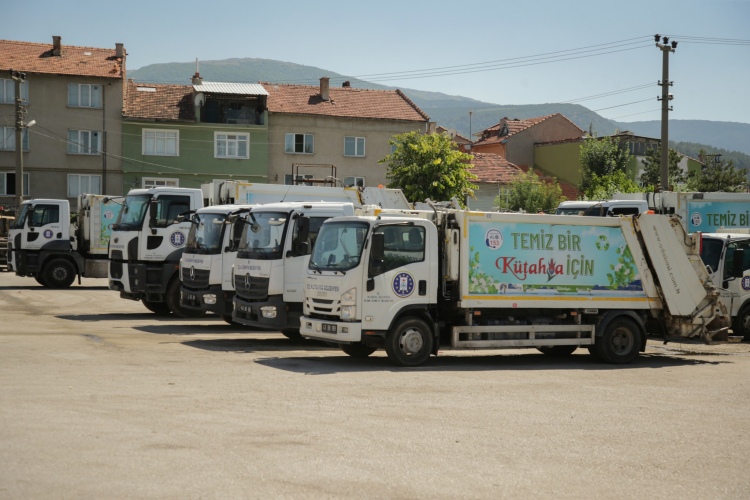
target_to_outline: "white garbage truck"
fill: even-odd
[[[590,217],[476,212],[436,206],[433,211],[399,217],[361,216],[330,219],[322,225],[310,257],[304,285],[304,308],[300,331],[302,337],[338,343],[346,354],[362,358],[383,347],[392,363],[403,366],[420,366],[443,345],[455,349],[536,348],[549,355],[567,355],[582,346],[608,363],[630,363],[645,349],[647,334],[665,339],[714,339],[727,332],[729,320],[699,255],[699,238],[688,235],[676,218],[652,214],[635,217]]]
[[[196,311],[180,307],[180,294],[179,264],[191,225],[188,215],[203,207],[202,191],[197,189],[170,187],[131,190],[124,199],[117,222],[113,227],[109,248],[109,288],[120,292],[122,298],[141,301],[148,310],[158,314],[173,314],[179,317],[191,317],[203,315],[204,311]]]
[[[294,317],[291,331],[286,324],[286,315],[279,314],[273,321],[254,321],[255,315],[249,312],[232,319],[235,290],[233,270],[244,222],[249,208],[282,201],[292,203],[284,208],[292,213],[299,207],[308,206],[306,212],[311,216],[321,208],[326,217],[351,213],[347,211],[331,211],[330,206],[318,202],[337,203],[341,206],[350,204],[357,208],[367,205],[403,208],[411,208],[401,190],[376,187],[370,188],[353,188],[251,183],[234,180],[215,180],[201,186],[206,207],[196,212],[181,263],[181,306],[186,309],[212,312],[221,316],[228,322],[254,327],[270,327],[295,332],[299,322]],[[263,266],[241,262],[243,281],[248,273],[253,279],[267,280],[270,284],[269,295],[283,295],[280,290],[292,290],[300,278],[290,271],[304,257],[293,253],[285,257],[283,267],[274,266],[273,279],[268,273],[259,271]],[[285,292],[288,308],[301,311],[301,294],[295,299]],[[207,245],[204,239],[220,237],[222,242]],[[244,298],[259,307],[255,295]],[[281,241],[281,245],[286,246],[288,241]],[[221,228],[221,236],[215,232]],[[246,312],[251,304],[246,304]]]
[[[108,266],[108,245],[113,225],[122,206],[111,197],[84,193],[77,198],[78,208],[72,223],[69,200],[53,199],[24,200],[15,219],[11,224],[8,237],[8,269],[15,271],[16,275],[33,277],[41,285],[52,288],[68,288],[77,278],[80,285],[80,277],[95,278],[106,278]]]

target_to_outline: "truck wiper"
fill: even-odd
[[[313,268],[313,270],[319,272],[317,273],[322,274],[318,265],[312,261],[310,261],[309,264],[309,266]]]

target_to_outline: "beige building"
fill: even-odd
[[[320,79],[320,86],[287,85],[262,83],[268,94],[269,165],[267,182],[277,184],[292,183],[296,175],[298,181],[321,184],[328,178],[334,177],[346,185],[375,186],[386,183],[387,165],[377,163],[391,153],[389,141],[394,135],[413,131],[428,132],[429,117],[400,91],[369,90],[353,88],[346,83],[341,87],[329,88],[329,78]]]
[[[25,102],[24,123],[35,123],[24,131],[23,162],[25,198],[67,198],[74,202],[80,193],[122,194],[122,117],[126,54],[123,45],[118,43],[113,49],[65,46],[59,37],[53,37],[52,44],[47,44],[0,40],[0,181],[0,205],[12,205],[16,192],[15,116],[16,112],[15,89],[10,70],[26,74],[20,93]]]

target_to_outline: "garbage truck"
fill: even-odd
[[[677,218],[647,213],[636,217],[598,217],[477,212],[436,205],[433,210],[400,217],[358,216],[329,219],[321,227],[311,253],[304,283],[304,302],[300,333],[303,337],[339,344],[344,352],[355,357],[367,357],[377,349],[384,349],[390,361],[399,366],[419,366],[442,347],[456,349],[536,348],[545,354],[563,356],[582,347],[608,363],[632,363],[645,348],[648,334],[668,340],[680,339],[715,340],[728,330],[729,318],[700,258],[699,237],[688,235]]]
[[[330,211],[330,206],[319,206],[319,202],[333,202],[358,208],[367,205],[394,208],[412,208],[401,190],[378,187],[365,188],[324,187],[300,185],[281,185],[254,183],[233,180],[216,180],[201,185],[205,207],[196,212],[181,262],[180,275],[182,281],[180,303],[184,309],[213,312],[229,322],[254,327],[270,327],[295,333],[298,323],[292,315],[292,326],[286,325],[286,315],[279,314],[273,321],[262,320],[256,322],[257,315],[248,311],[250,304],[245,304],[246,313],[233,318],[234,298],[236,293],[233,272],[240,238],[248,209],[275,202],[308,202],[288,205],[283,209],[294,211],[298,207],[309,205],[306,211],[311,215],[321,207],[327,216],[342,215],[351,212]],[[255,303],[256,308],[263,304],[257,304],[258,300],[264,301],[269,294],[273,297],[284,295],[280,290],[290,290],[299,279],[291,271],[303,255],[290,255],[284,259],[286,265],[274,268],[273,277],[266,273],[258,274],[260,267],[242,262],[243,280],[249,273],[253,279],[267,279],[271,286],[261,299],[243,292],[244,300]],[[211,229],[221,229],[222,245],[210,246],[198,240],[208,236]],[[287,293],[285,307],[301,312],[301,291],[294,301]],[[284,241],[280,245],[284,246],[288,243]]]
[[[190,228],[190,214],[203,207],[202,191],[198,189],[170,187],[159,187],[147,189],[132,189],[125,197],[117,220],[113,227],[109,248],[109,288],[120,292],[120,298],[141,301],[147,309],[157,314],[172,314],[178,317],[196,317],[206,313],[184,308],[180,305],[180,291],[179,264]]]
[[[108,245],[113,225],[122,207],[112,196],[83,194],[77,198],[78,208],[72,223],[70,203],[65,199],[43,199],[27,200],[23,202],[14,221],[9,225],[7,265],[16,275],[32,277],[41,285],[51,288],[68,288],[77,278],[80,285],[81,277],[94,278],[108,278]]]

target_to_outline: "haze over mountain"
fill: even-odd
[[[656,138],[660,138],[660,121],[617,122],[603,117],[581,105],[556,103],[521,105],[502,105],[484,102],[465,97],[398,87],[438,124],[448,129],[453,129],[466,137],[497,123],[502,118],[530,118],[559,112],[585,130],[592,129],[597,135],[607,135],[619,130],[627,130],[639,135]],[[385,86],[350,77],[322,68],[259,58],[237,58],[215,61],[200,61],[199,66],[201,76],[208,81],[243,82],[262,82],[318,85],[320,77],[328,76],[332,86],[349,81],[353,87],[373,89],[393,89],[397,87]],[[709,152],[735,151],[743,153],[735,163],[742,167],[747,161],[746,155],[750,155],[750,124],[744,123],[701,120],[670,120],[670,142],[697,143]],[[190,85],[190,79],[196,70],[196,63],[162,63],[128,71],[128,77],[140,82],[181,84]]]

